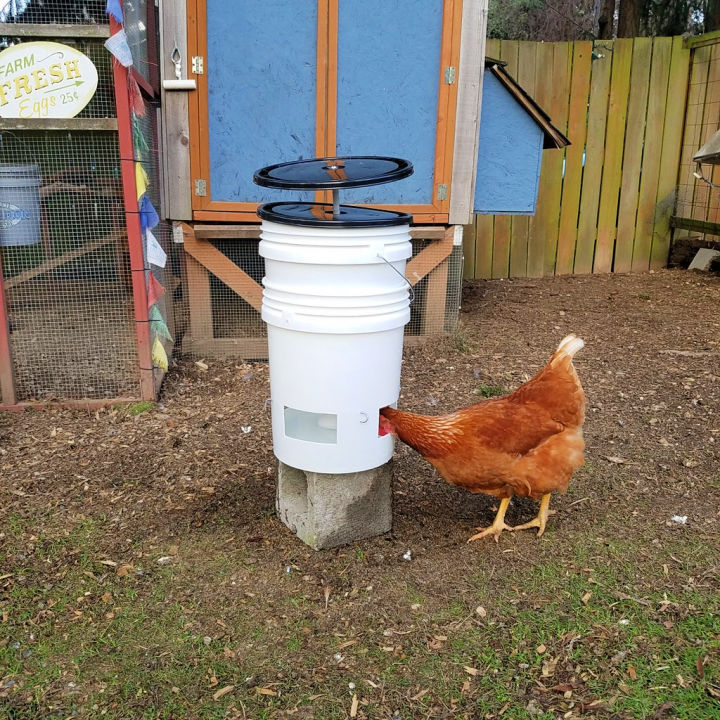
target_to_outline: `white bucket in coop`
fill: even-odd
[[[392,458],[393,436],[378,437],[379,408],[395,403],[399,397],[403,330],[409,319],[408,285],[404,277],[405,264],[412,251],[408,223],[398,224],[399,213],[387,213],[388,227],[307,227],[263,220],[259,254],[265,258],[265,269],[262,318],[267,323],[272,407],[274,453],[283,463],[302,470],[324,473],[353,473],[378,467]]]

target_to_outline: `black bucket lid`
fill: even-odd
[[[258,208],[257,213],[261,219],[277,223],[302,226],[329,228],[336,227],[348,228],[357,227],[386,227],[410,224],[412,216],[406,213],[346,205],[339,205],[339,215],[333,216],[333,204],[297,202],[275,202],[262,204]]]
[[[413,166],[409,161],[397,158],[373,156],[351,156],[312,159],[275,164],[258,170],[254,175],[254,182],[260,186],[284,189],[331,189],[354,188],[391,182],[408,177],[413,173]]]

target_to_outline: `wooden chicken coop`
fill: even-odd
[[[253,172],[270,164],[317,157],[371,155],[402,157],[413,163],[415,174],[399,182],[344,192],[343,203],[364,204],[412,213],[414,254],[406,273],[415,295],[408,335],[423,336],[452,331],[457,320],[462,276],[462,230],[478,207],[484,212],[529,212],[536,195],[542,149],[550,136],[559,148],[567,142],[551,125],[547,117],[494,62],[489,68],[492,82],[500,83],[485,110],[504,123],[508,106],[519,117],[510,140],[502,143],[484,135],[480,121],[487,0],[431,0],[411,6],[375,0],[359,3],[337,0],[298,3],[291,1],[179,0],[161,5],[161,54],[162,58],[166,217],[175,221],[175,242],[183,245],[185,320],[182,350],[202,356],[265,357],[266,342],[260,317],[262,264],[257,252],[258,231],[257,204],[277,200],[328,201],[321,193],[288,194],[253,184]]]

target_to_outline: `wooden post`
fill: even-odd
[[[16,398],[11,351],[9,336],[9,321],[3,281],[2,264],[2,257],[0,253],[0,398],[3,405],[14,405],[16,402]]]
[[[140,392],[142,400],[155,400],[155,387],[151,351],[147,291],[142,243],[143,237],[140,220],[135,179],[135,165],[127,69],[113,60],[114,89],[117,115],[121,173],[132,278],[135,322],[138,350]],[[120,26],[111,16],[110,21],[112,34],[120,30]]]
[[[166,217],[178,220],[192,220],[192,208],[190,154],[189,104],[188,91],[167,91],[161,89],[163,141],[163,158],[164,212]],[[177,46],[182,65],[183,79],[191,77],[191,59],[188,52],[187,35],[187,13],[185,0],[174,0],[160,3],[160,57],[161,79],[175,79],[175,67],[170,57]]]

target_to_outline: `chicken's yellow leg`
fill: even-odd
[[[484,537],[488,535],[493,535],[496,543],[502,530],[512,530],[513,528],[504,523],[504,517],[510,502],[510,498],[503,498],[501,502],[494,521],[492,525],[481,532],[476,534],[469,538],[467,542],[470,542]]]
[[[527,529],[535,527],[539,528],[537,535],[539,538],[544,532],[547,519],[550,514],[549,507],[551,493],[546,493],[541,499],[538,515],[532,520],[524,524],[516,526],[512,529],[517,530]]]

